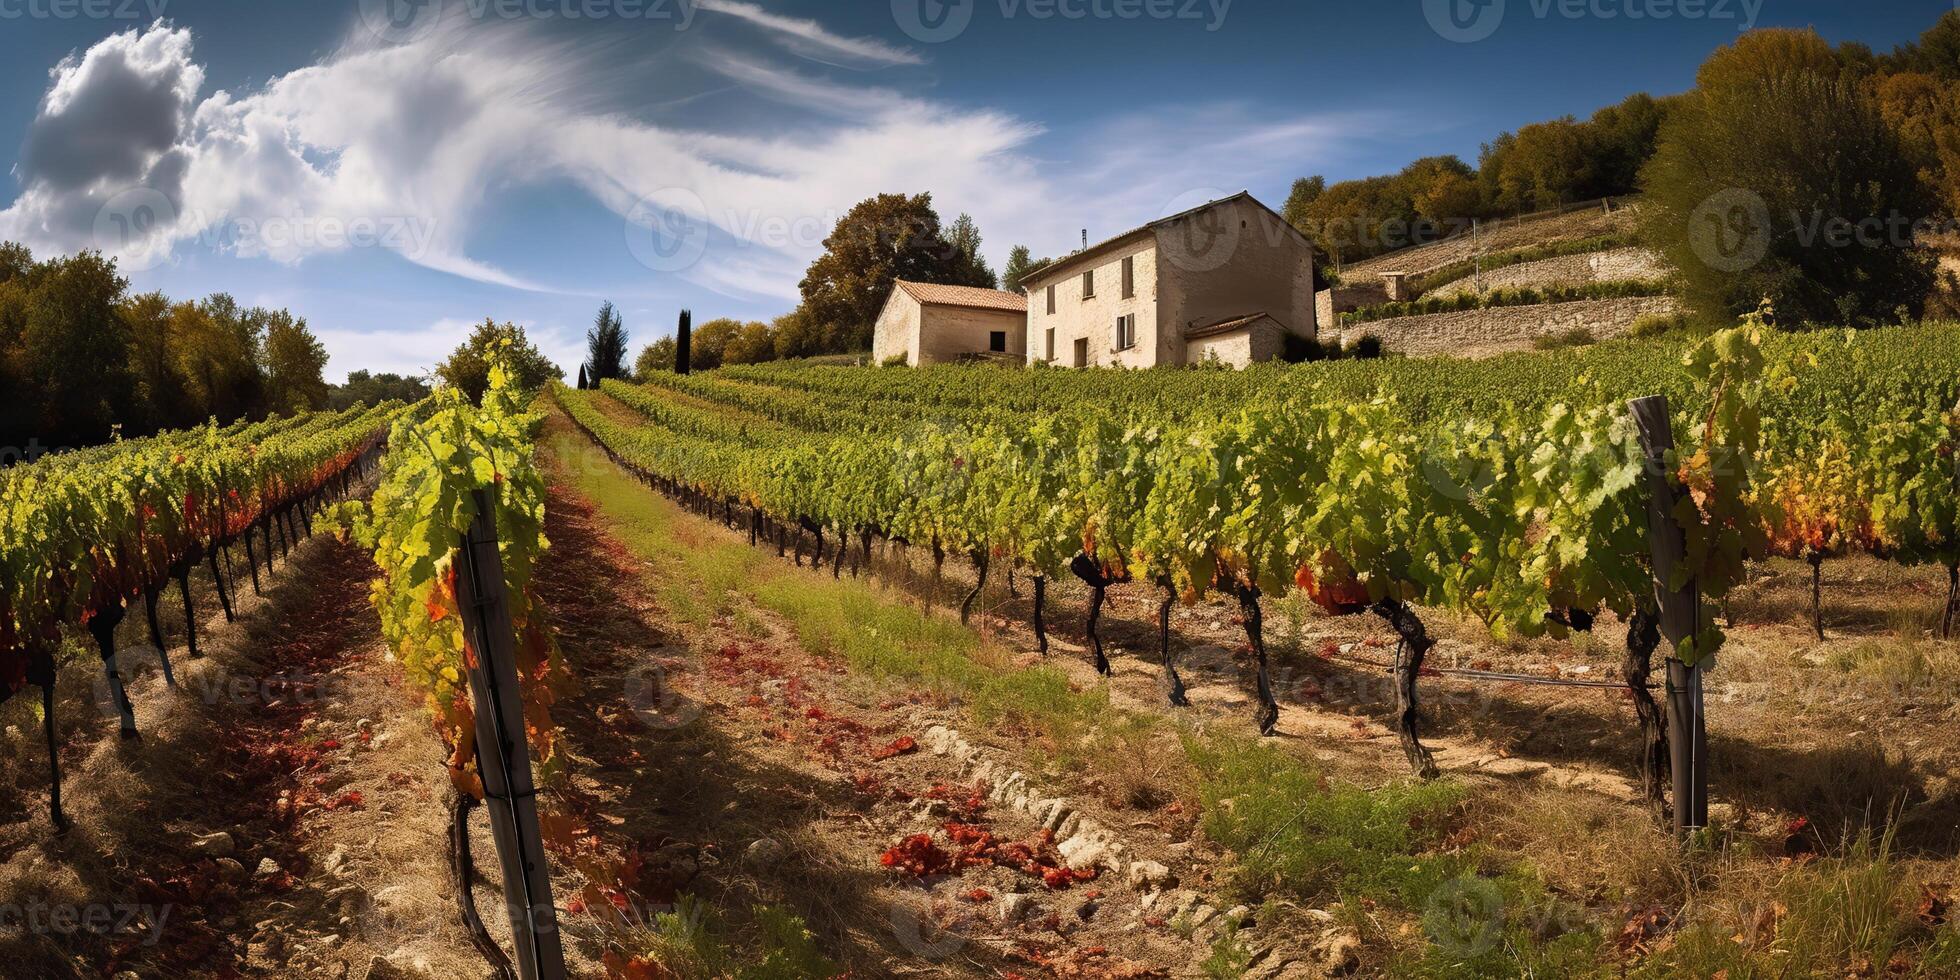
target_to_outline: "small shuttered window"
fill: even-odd
[[[1135,256],[1126,256],[1122,261],[1121,273],[1122,279],[1122,298],[1133,298],[1135,294]]]
[[[1052,315],[1056,313],[1056,287],[1052,284],[1046,288],[1046,310],[1047,314]]]
[[[1134,347],[1136,342],[1135,329],[1135,315],[1126,315],[1117,318],[1114,330],[1113,345],[1115,351],[1123,351]]]
[[[1083,296],[1085,300],[1095,296],[1095,289],[1094,270],[1090,270],[1083,273],[1082,279],[1083,287]]]

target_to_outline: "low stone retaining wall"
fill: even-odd
[[[1667,267],[1658,255],[1645,248],[1631,247],[1598,252],[1558,257],[1509,266],[1485,273],[1481,279],[1486,290],[1505,288],[1542,288],[1550,286],[1574,286],[1597,282],[1611,282],[1658,279],[1668,275]],[[1474,291],[1477,283],[1476,276],[1468,276],[1428,292],[1423,297],[1449,297]]]
[[[1668,315],[1679,311],[1678,301],[1670,296],[1594,300],[1462,311],[1386,319],[1350,326],[1340,331],[1343,344],[1352,344],[1363,336],[1376,336],[1388,351],[1416,356],[1443,355],[1474,357],[1531,349],[1535,339],[1585,329],[1600,341],[1624,334],[1638,318],[1649,315]]]

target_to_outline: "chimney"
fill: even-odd
[[[1081,233],[1081,249],[1085,251],[1089,243],[1088,238],[1088,231],[1085,227]]]

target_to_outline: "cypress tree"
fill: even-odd
[[[675,364],[675,373],[683,375],[689,374],[691,369],[691,311],[683,309],[680,314],[677,335],[677,342]]]

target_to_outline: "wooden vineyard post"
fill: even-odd
[[[1652,396],[1629,402],[1645,457],[1645,469],[1649,487],[1649,535],[1660,630],[1668,651],[1666,688],[1669,745],[1673,784],[1675,832],[1681,836],[1708,825],[1708,770],[1701,666],[1688,666],[1676,657],[1682,641],[1694,637],[1698,629],[1700,596],[1697,582],[1691,578],[1676,590],[1669,585],[1686,556],[1686,536],[1673,514],[1680,492],[1668,475],[1666,456],[1674,448],[1667,398]]]
[[[478,513],[459,550],[458,601],[467,646],[477,655],[467,674],[475,708],[477,756],[491,825],[503,874],[503,884],[520,976],[526,980],[563,980],[567,975],[550,884],[548,857],[544,854],[515,657],[515,636],[498,542],[493,498],[481,488],[473,492]]]

